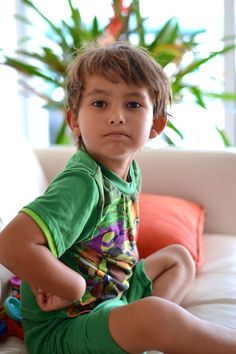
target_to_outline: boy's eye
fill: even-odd
[[[102,100],[98,100],[94,102],[93,103],[92,105],[98,108],[102,108],[106,106],[106,102]]]
[[[135,102],[129,102],[128,105],[129,108],[133,109],[141,107],[141,105],[137,102],[133,101]]]

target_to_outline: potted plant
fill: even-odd
[[[70,19],[66,21],[62,20],[58,26],[54,23],[34,5],[33,0],[21,0],[23,4],[38,15],[49,29],[43,35],[52,43],[52,47],[42,45],[37,52],[21,48],[17,50],[18,57],[5,56],[4,64],[14,68],[25,76],[20,83],[28,90],[44,99],[46,108],[60,110],[63,116],[65,110],[64,95],[60,101],[53,99],[52,91],[60,89],[64,92],[64,84],[66,68],[75,54],[77,48],[83,46],[86,41],[97,41],[102,45],[108,41],[125,40],[130,41],[134,33],[139,44],[148,50],[153,56],[164,68],[171,64],[176,68],[170,78],[172,82],[173,101],[182,101],[184,89],[194,96],[196,103],[206,109],[205,96],[210,94],[219,98],[227,99],[227,94],[206,93],[197,85],[189,84],[186,78],[215,57],[235,48],[234,45],[223,46],[222,50],[211,53],[205,57],[200,57],[197,48],[199,44],[196,39],[201,30],[186,33],[181,30],[178,21],[174,18],[169,19],[163,26],[157,29],[151,42],[146,41],[148,30],[145,26],[145,19],[140,15],[139,0],[132,0],[129,6],[124,6],[123,0],[112,0],[114,14],[105,27],[101,27],[95,15],[90,26],[86,26],[82,21],[79,8],[74,6],[71,0],[66,0],[70,11]],[[54,143],[58,144],[70,142],[64,118]],[[38,78],[44,82],[45,88],[42,93],[33,82],[29,82],[28,78]],[[183,137],[182,132],[169,120],[167,126],[181,138]],[[185,65],[183,59],[186,52],[191,52],[193,58],[190,64]],[[16,20],[24,22],[28,27],[33,25],[26,16],[18,16]],[[230,145],[223,131],[218,130],[225,144]],[[175,144],[167,132],[164,136],[168,144]],[[57,50],[51,50],[56,46]],[[235,95],[229,97],[234,99]]]

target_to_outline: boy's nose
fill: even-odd
[[[117,113],[119,112],[112,114],[112,115],[109,120],[109,124],[112,125],[118,125],[123,124],[125,123],[125,119],[122,113],[121,112]]]

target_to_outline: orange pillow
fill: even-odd
[[[144,258],[162,248],[168,245],[176,243],[185,246],[190,252],[196,264],[197,269],[202,265],[202,237],[204,221],[204,209],[200,205],[180,198],[169,196],[162,196],[158,195],[141,193],[139,207],[140,205],[140,217],[139,234],[137,244],[140,256],[140,258]]]

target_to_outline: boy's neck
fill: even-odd
[[[128,181],[129,179],[129,172],[131,164],[132,164],[133,158],[129,160],[123,161],[125,160],[115,160],[103,161],[99,159],[96,159],[96,157],[93,157],[96,161],[107,169],[111,171],[124,181]]]

